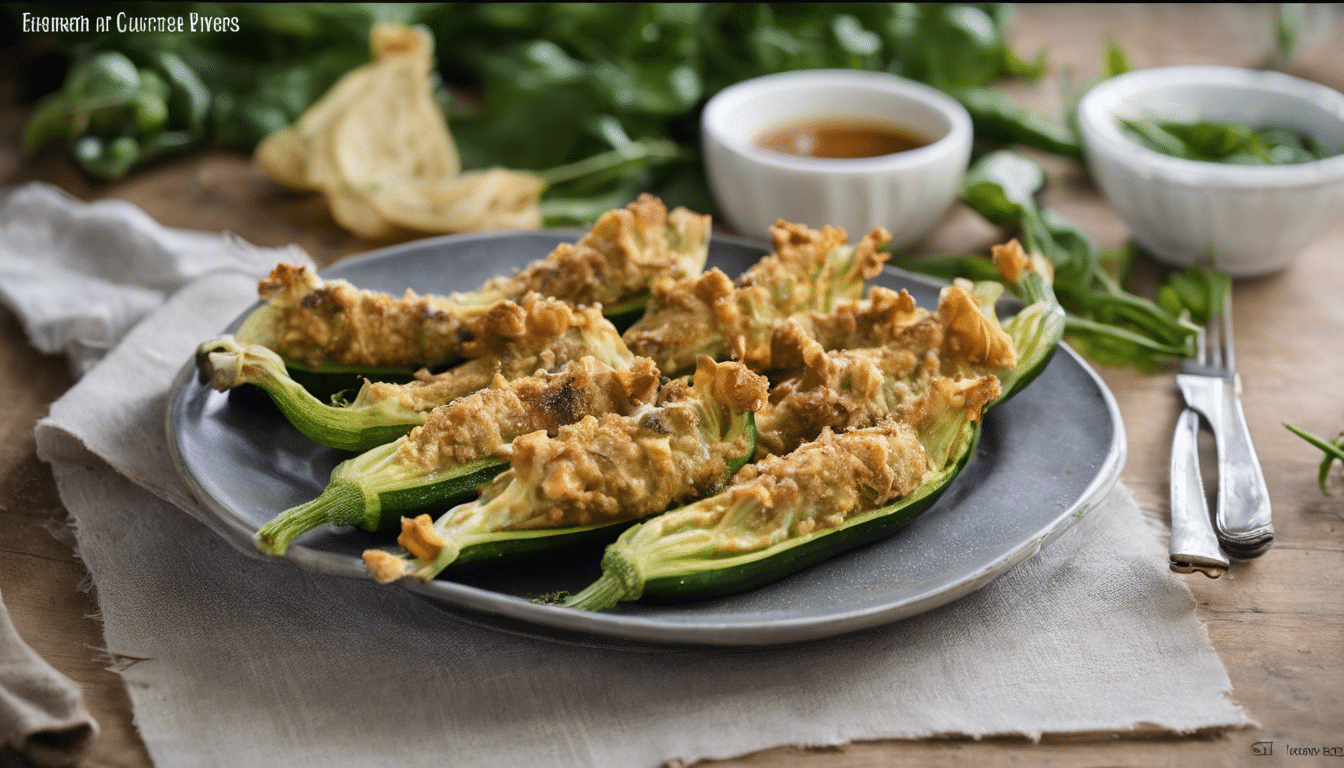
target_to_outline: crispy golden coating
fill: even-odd
[[[829,429],[839,432],[873,425],[887,419],[900,417],[902,406],[933,377],[938,375],[939,363],[936,344],[891,345],[851,350],[825,350],[822,345],[804,334],[800,324],[792,321],[776,329],[776,344],[791,351],[789,355],[803,357],[803,364],[770,390],[770,404],[757,414],[758,458],[787,453]]]
[[[772,328],[770,363],[772,369],[783,370],[803,367],[805,362],[801,354],[804,348],[797,337],[801,334],[815,341],[826,350],[856,349],[882,346],[938,348],[942,341],[943,327],[929,311],[917,306],[912,296],[904,289],[898,292],[881,286],[873,286],[865,300],[840,302],[831,312],[809,312],[797,314]]]
[[[929,388],[912,398],[907,418],[884,420],[873,426],[837,433],[825,428],[816,440],[804,443],[787,454],[767,457],[742,469],[723,493],[647,521],[616,545],[632,557],[659,551],[712,552],[721,557],[760,550],[782,542],[840,526],[861,515],[910,495],[951,460],[949,452],[959,441],[922,436],[950,428],[958,431],[966,421],[978,420],[985,404],[997,393],[997,378],[987,376],[974,380],[933,379]]]
[[[1015,364],[1012,341],[993,320],[984,316],[970,293],[958,285],[945,290],[934,315],[917,307],[908,293],[873,287],[868,300],[843,303],[832,313],[805,313],[776,324],[772,331],[771,356],[776,368],[769,406],[757,415],[759,457],[787,453],[828,428],[838,432],[872,426],[888,418],[918,423],[927,400],[915,396],[942,382],[974,381],[997,396],[997,379],[989,374]]]
[[[698,356],[730,357],[757,371],[770,367],[770,332],[775,321],[804,311],[829,312],[842,301],[859,299],[865,281],[879,273],[886,256],[877,249],[891,237],[884,229],[874,229],[854,249],[847,248],[845,231],[828,227],[820,231],[781,221],[772,228],[774,251],[751,267],[734,282],[717,268],[684,280],[661,278],[655,282],[647,314],[625,332],[625,340],[634,353],[654,358],[664,372],[672,376],[688,369]]]
[[[657,406],[643,408],[626,417],[611,413],[588,417],[560,428],[554,436],[539,432],[516,437],[510,449],[511,466],[484,489],[479,500],[451,510],[438,524],[446,531],[515,530],[577,526],[641,518],[716,491],[727,479],[729,463],[747,454],[750,445],[746,433],[733,437],[723,434],[730,422],[762,403],[766,393],[766,381],[736,363],[715,363],[704,358],[698,365],[692,388],[678,390],[684,398],[661,400]]]
[[[525,312],[519,305],[532,292],[576,307],[617,305],[647,296],[651,282],[660,275],[676,279],[700,273],[709,245],[710,218],[680,208],[669,213],[659,199],[645,194],[625,208],[607,212],[577,244],[562,244],[544,259],[537,260],[513,276],[491,279],[478,291],[445,297],[407,292],[401,297],[360,289],[343,280],[324,281],[308,268],[281,263],[258,287],[266,306],[251,315],[237,335],[240,342],[264,345],[292,361],[313,367],[339,365],[363,368],[411,368],[435,366],[455,358],[477,358],[499,350],[492,337],[516,338],[522,331]]]
[[[422,514],[412,519],[402,518],[402,531],[398,537],[397,542],[414,556],[428,558],[435,557],[446,542],[441,538],[433,528],[432,519],[428,514]]]
[[[963,287],[954,284],[943,289],[936,314],[944,329],[942,355],[945,361],[980,370],[1002,370],[1016,366],[1015,346],[1011,337],[992,319],[984,314],[975,298]]]
[[[719,530],[720,541],[725,552],[755,550],[790,537],[805,536],[819,529],[838,527],[849,519],[898,498],[907,496],[920,486],[930,465],[914,430],[907,424],[892,421],[839,435],[825,429],[817,439],[786,455],[768,458],[743,470],[726,493],[727,514],[754,517],[758,524],[743,526],[730,523]]]
[[[397,461],[428,471],[465,464],[493,456],[504,455],[508,443],[519,436],[533,433],[556,434],[563,425],[572,424],[590,414],[629,414],[642,405],[654,402],[661,377],[649,359],[636,359],[628,370],[618,370],[586,356],[553,373],[542,372],[510,383],[498,377],[493,385],[428,413],[426,421],[405,437],[397,452]]]
[[[259,295],[268,304],[251,315],[237,334],[241,342],[261,344],[298,363],[313,366],[328,364],[368,367],[415,367],[436,363],[452,356],[459,345],[460,313],[452,303],[442,297],[422,296],[408,289],[400,299],[384,293],[361,290],[343,280],[322,281],[309,267],[280,264],[259,285]]]
[[[659,276],[681,279],[698,274],[703,268],[709,245],[711,218],[679,207],[669,213],[659,198],[644,194],[627,206],[604,213],[577,243],[559,245],[546,259],[531,264],[512,276],[496,278],[486,283],[478,292],[454,296],[462,303],[473,303],[520,297],[530,291],[560,298],[574,305],[617,304],[646,294],[652,281]]]
[[[1047,259],[1039,255],[1029,256],[1016,238],[1004,244],[991,246],[991,257],[1008,283],[1016,285],[1024,271],[1036,271],[1043,275],[1048,283],[1052,283],[1054,274],[1053,264]]]
[[[366,568],[378,584],[390,584],[406,574],[406,560],[384,550],[370,548],[365,550],[362,554],[362,559]],[[428,552],[433,550],[424,549]]]
[[[464,324],[464,334],[472,335],[472,341],[463,343],[462,350],[472,359],[440,373],[432,374],[425,368],[417,372],[414,381],[406,383],[371,382],[362,390],[353,405],[374,400],[397,400],[403,407],[414,410],[427,410],[488,386],[497,377],[511,381],[542,371],[552,372],[587,355],[615,369],[629,368],[634,359],[616,329],[597,307],[574,309],[565,303],[533,293],[525,297],[520,305],[501,301],[500,306],[517,308],[521,313],[496,313],[497,323],[488,322],[489,316]]]

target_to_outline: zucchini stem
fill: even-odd
[[[616,606],[619,602],[637,600],[640,596],[639,590],[631,590],[629,585],[617,575],[614,570],[608,570],[604,562],[604,571],[598,579],[580,592],[563,600],[561,606],[590,611],[602,611]]]
[[[286,511],[261,527],[254,536],[255,545],[265,553],[277,556],[283,556],[292,542],[303,534],[325,525],[340,525],[357,526],[370,529],[368,508],[371,504],[376,511],[379,504],[376,494],[370,498],[358,484],[348,481],[336,481],[329,484],[318,498],[290,509]],[[377,520],[376,512],[371,519]]]
[[[260,345],[240,343],[232,336],[224,336],[199,346],[196,360],[201,374],[217,391],[225,391],[244,384],[252,384],[266,391],[288,421],[303,434],[317,443],[342,450],[363,451],[395,440],[425,421],[424,411],[406,407],[394,398],[364,398],[368,383],[352,405],[344,406],[324,404],[290,376],[285,363],[274,351]]]

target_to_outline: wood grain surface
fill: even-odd
[[[1178,736],[1143,731],[1028,740],[948,738],[915,742],[884,741],[823,750],[775,749],[713,765],[830,768],[861,766],[1312,765],[1312,758],[1288,756],[1288,746],[1344,747],[1344,480],[1336,467],[1327,497],[1315,486],[1319,453],[1280,426],[1285,420],[1330,437],[1344,429],[1344,227],[1343,221],[1290,268],[1273,276],[1237,282],[1233,299],[1245,412],[1269,482],[1278,539],[1275,548],[1260,560],[1236,564],[1223,579],[1184,575],[1197,604],[1196,611],[1231,676],[1233,695],[1259,725],[1246,730]],[[81,685],[104,734],[85,766],[141,768],[152,764],[136,732],[129,698],[115,669],[135,661],[107,656],[86,571],[67,545],[66,518],[48,467],[35,456],[33,425],[73,382],[62,360],[33,350],[14,316],[0,310],[0,585],[4,600],[20,633],[42,656]],[[166,225],[207,230],[230,230],[259,245],[300,244],[322,265],[376,246],[340,231],[314,196],[285,192],[266,180],[246,157],[219,153],[198,154],[142,173],[114,186],[94,186],[56,152],[22,159],[17,140],[27,111],[15,101],[15,59],[7,56],[0,69],[0,185],[44,179],[84,199],[115,197],[133,201]],[[1022,5],[1014,23],[1015,48],[1029,55],[1045,51],[1052,67],[1043,83],[1005,86],[1019,99],[1050,114],[1060,113],[1062,81],[1082,82],[1100,71],[1107,42],[1122,44],[1135,68],[1196,62],[1256,66],[1269,50],[1272,8],[1261,5],[1102,5]],[[1145,376],[1128,370],[1099,369],[1121,407],[1130,445],[1124,479],[1146,512],[1165,525],[1169,440],[1181,404],[1171,372]],[[1128,234],[1078,164],[1046,159],[1051,181],[1044,199],[1106,247],[1122,244]],[[1313,30],[1288,71],[1344,91],[1344,13],[1335,8],[1334,24]],[[965,209],[956,209],[922,247],[930,252],[986,248],[1003,234]],[[1151,290],[1158,268],[1145,262],[1138,265],[1139,288]],[[1253,757],[1251,745],[1272,740],[1273,757]],[[1322,765],[1344,764],[1343,758],[1320,758]]]

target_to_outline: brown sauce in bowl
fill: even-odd
[[[755,145],[760,148],[791,155],[824,158],[862,158],[893,154],[926,146],[931,142],[909,129],[893,124],[862,120],[826,119],[801,122],[769,130],[756,138]]]

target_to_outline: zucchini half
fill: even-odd
[[[968,464],[979,441],[980,423],[966,422],[960,452],[949,465],[926,479],[913,493],[893,503],[852,518],[839,527],[817,530],[804,536],[792,537],[766,548],[745,553],[725,556],[704,549],[706,538],[693,528],[685,528],[640,547],[633,536],[623,535],[602,557],[603,576],[583,591],[563,601],[564,606],[586,610],[602,610],[622,601],[641,599],[653,602],[684,602],[721,597],[753,589],[778,580],[851,549],[886,538],[932,507]],[[682,509],[692,513],[696,504]]]
[[[263,552],[279,556],[284,554],[290,544],[304,533],[325,525],[354,526],[371,532],[395,524],[400,517],[438,511],[474,496],[480,487],[509,467],[508,459],[494,457],[425,474],[407,472],[393,460],[402,443],[397,441],[378,446],[338,465],[333,471],[328,485],[316,499],[285,511],[261,527],[254,536],[254,543]]]
[[[511,565],[530,560],[549,559],[579,548],[610,544],[638,520],[622,520],[608,523],[551,529],[509,530],[475,534],[460,545],[456,558],[442,570],[449,573]],[[725,486],[738,471],[750,461],[756,450],[756,433],[753,414],[748,413],[742,425],[747,442],[747,448],[740,457],[729,464],[723,482]]]
[[[505,475],[494,481],[505,484],[484,490],[479,498],[447,512],[434,522],[425,514],[418,519],[402,518],[402,536],[396,539],[406,550],[398,553],[377,549],[364,550],[364,563],[381,585],[408,576],[426,582],[451,566],[507,565],[525,558],[547,558],[586,543],[610,542],[636,522],[635,517],[583,526],[535,527],[513,529],[508,506],[501,507],[505,515],[492,510],[491,502],[501,496],[517,494],[517,498],[526,498],[527,487],[515,476]],[[718,487],[724,487],[754,455],[758,445],[754,412],[747,411],[733,415],[728,422],[714,429],[716,440],[728,445],[741,444],[743,449],[728,463]]]

